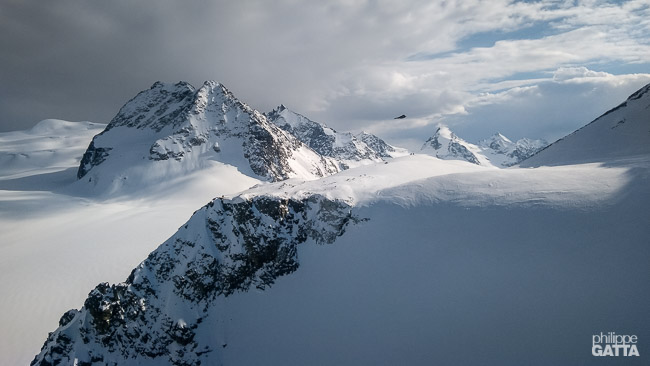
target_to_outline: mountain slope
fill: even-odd
[[[124,106],[108,125],[104,131],[93,139],[82,159],[78,172],[79,179],[86,185],[104,191],[114,191],[127,188],[134,189],[160,181],[175,178],[205,167],[212,160],[237,167],[244,174],[255,178],[273,181],[296,177],[306,179],[313,179],[337,172],[337,168],[332,161],[319,155],[299,141],[295,137],[272,124],[260,113],[237,100],[223,85],[209,81],[196,91],[189,83],[165,84],[157,82],[148,90],[141,92]]]
[[[348,133],[338,132],[323,124],[311,120],[299,114],[292,111],[282,105],[266,114],[270,121],[284,130],[292,134],[321,155],[337,159],[342,169],[379,162],[398,154],[402,151],[389,145],[376,136],[362,132],[358,137]]]
[[[346,204],[316,196],[301,200],[280,200],[261,196],[250,200],[215,200],[195,213],[179,232],[154,251],[129,277],[126,282],[112,286],[102,283],[91,292],[81,311],[71,310],[64,314],[59,322],[60,330],[51,334],[43,348],[42,354],[33,361],[33,365],[68,364],[90,365],[100,362],[107,364],[143,364],[149,361],[174,365],[186,365],[213,364],[219,347],[201,332],[220,333],[221,329],[211,329],[201,325],[214,309],[218,297],[224,297],[254,288],[262,290],[270,287],[278,277],[294,272],[298,268],[297,245],[308,240],[321,244],[331,243],[344,232],[347,225],[356,221]],[[219,345],[226,344],[227,340],[221,339]]]
[[[123,365],[268,364],[430,364],[432,359],[447,364],[491,363],[513,365],[531,359],[533,364],[577,364],[591,361],[589,350],[575,352],[595,328],[606,327],[613,315],[620,326],[641,337],[650,335],[637,325],[650,303],[645,279],[649,273],[645,239],[650,233],[640,218],[650,200],[647,189],[649,161],[641,165],[606,168],[596,165],[508,170],[490,169],[459,161],[445,161],[420,155],[352,169],[312,182],[287,181],[257,187],[233,198],[217,199],[198,211],[176,234],[157,249],[120,285],[101,284],[89,294],[83,308],[62,315],[59,328],[49,336],[33,364],[105,362]],[[639,296],[625,303],[624,313],[615,299],[631,291]],[[483,330],[500,328],[499,339],[485,338]],[[500,352],[503,338],[515,345],[510,352]],[[566,337],[556,337],[559,328]]]
[[[561,165],[579,163],[606,161],[617,158],[622,158],[650,154],[650,83],[634,93],[624,102],[573,133],[555,142],[521,163],[521,167],[533,167],[547,165]]]

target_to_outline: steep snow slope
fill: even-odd
[[[331,157],[337,160],[342,169],[379,162],[394,156],[399,156],[407,154],[405,150],[391,146],[376,136],[366,133],[355,136],[348,132],[338,132],[325,125],[311,120],[280,105],[279,107],[266,114],[270,121],[286,131],[294,135],[301,141],[323,156]]]
[[[101,281],[117,282],[163,241],[171,236],[196,209],[215,197],[240,191],[262,182],[242,174],[234,167],[211,161],[205,168],[182,177],[161,182],[138,193],[107,200],[79,196],[73,188],[81,156],[94,135],[100,132],[106,125],[89,123],[45,120],[31,130],[0,134],[2,163],[0,170],[0,294],[0,365],[26,365],[33,357],[34,349],[39,347],[49,331],[55,327],[60,314],[82,302],[93,287]]]
[[[82,159],[78,173],[80,181],[76,188],[113,194],[119,191],[129,191],[150,185],[156,182],[179,177],[204,168],[213,160],[236,167],[244,174],[254,178],[275,181],[295,177],[311,179],[334,173],[338,170],[333,162],[319,155],[292,136],[268,121],[263,115],[237,100],[224,86],[208,80],[197,90],[187,83],[167,84],[157,82],[148,90],[142,92],[123,106],[104,131],[93,139]]]
[[[650,305],[648,283],[650,252],[646,240],[650,235],[645,208],[650,202],[650,158],[610,162],[607,168],[599,164],[533,169],[495,170],[460,161],[446,161],[418,154],[350,170],[315,181],[292,180],[259,186],[232,198],[217,199],[201,209],[175,234],[138,266],[123,284],[97,286],[79,310],[66,313],[34,362],[117,362],[124,365],[173,364],[432,364],[571,364],[591,362],[590,334],[615,326],[627,333],[650,338],[649,330],[640,323]]]
[[[555,142],[519,165],[523,167],[532,167],[546,165],[558,165],[587,162],[594,162],[627,156],[646,155],[650,153],[650,83],[630,96],[625,102],[607,112],[592,122],[569,135]]]

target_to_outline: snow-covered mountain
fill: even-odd
[[[459,137],[446,126],[439,126],[433,136],[428,139],[421,148],[421,152],[446,160],[463,160],[478,165],[491,165],[488,159],[484,155],[479,147],[466,141]]]
[[[216,199],[204,207],[133,271],[125,282],[112,285],[102,283],[92,290],[81,309],[65,312],[32,364],[192,365],[205,364],[397,364],[429,364],[432,359],[445,364],[475,364],[487,361],[513,365],[532,358],[545,365],[559,359],[571,364],[590,360],[590,351],[572,352],[588,333],[607,325],[613,315],[619,325],[640,337],[650,336],[638,323],[650,304],[650,298],[644,290],[626,303],[625,313],[603,296],[603,291],[614,298],[646,286],[648,225],[630,225],[650,201],[647,192],[649,161],[636,165],[632,180],[622,178],[631,172],[625,168],[605,168],[597,165],[528,169],[488,169],[461,161],[445,161],[420,154],[351,169],[317,180],[298,182],[294,180],[262,185],[234,197]],[[504,337],[517,345],[511,353],[496,352]],[[501,326],[498,339],[484,337],[483,330]],[[608,272],[606,283],[602,279],[603,268],[617,268]],[[566,337],[552,337],[561,327]],[[473,352],[460,352],[470,345]],[[565,322],[578,316],[581,321]]]
[[[0,254],[0,292],[7,295],[0,298],[0,365],[27,365],[34,357],[33,353],[56,324],[62,313],[82,303],[91,289],[101,282],[118,283],[153,250],[172,235],[197,209],[215,197],[235,193],[264,182],[242,174],[233,166],[212,162],[209,167],[188,174],[179,179],[159,182],[125,196],[108,195],[99,197],[93,191],[89,196],[80,191],[76,175],[81,158],[93,137],[105,129],[106,124],[45,120],[28,130],[0,133]]]
[[[397,157],[406,155],[408,152],[406,149],[393,146],[388,144],[383,140],[377,136],[363,131],[355,136],[355,138],[360,140],[364,143],[371,149],[377,153],[377,155],[383,158],[392,157]]]
[[[220,330],[202,324],[219,305],[220,298],[254,289],[267,290],[278,277],[292,273],[298,268],[297,245],[309,239],[322,244],[331,243],[344,232],[347,226],[357,220],[345,203],[315,196],[300,200],[291,199],[283,200],[262,196],[249,200],[215,200],[195,213],[180,231],[150,255],[129,277],[126,282],[112,286],[102,283],[91,292],[81,311],[72,310],[63,315],[59,323],[61,330],[51,333],[41,355],[32,362],[37,365],[53,363],[106,364],[156,364],[187,365],[214,364],[222,348],[227,346],[228,340]]]
[[[291,178],[313,179],[335,173],[338,169],[334,161],[318,154],[290,134],[269,122],[265,116],[241,102],[221,84],[208,80],[197,90],[187,83],[167,84],[157,82],[148,90],[143,91],[122,107],[103,132],[94,138],[83,156],[78,172],[78,177],[85,185],[100,186],[103,190],[114,191],[126,186],[133,187],[150,185],[154,182],[181,177],[189,172],[204,168],[213,161],[237,167],[244,174],[255,178],[276,181]]]
[[[518,164],[521,161],[531,156],[538,151],[549,144],[543,140],[533,140],[526,138],[513,142],[501,134],[497,133],[487,139],[479,141],[477,145],[468,142],[459,137],[446,126],[439,126],[433,136],[428,139],[422,147],[421,151],[430,155],[447,160],[462,160],[479,165],[501,167],[507,167]]]
[[[513,142],[499,132],[487,139],[479,141],[478,145],[482,152],[490,161],[495,166],[507,167],[515,165],[531,156],[548,145],[548,142],[542,139],[534,140],[526,138]]]
[[[341,169],[383,161],[383,159],[406,154],[406,150],[393,147],[374,135],[363,132],[356,136],[348,132],[338,132],[323,124],[311,120],[304,116],[290,110],[283,105],[266,114],[269,120],[284,130],[294,135],[301,141],[323,156],[334,158],[339,162]]]
[[[631,157],[637,155],[647,155],[650,151],[650,83],[634,93],[624,102],[573,133],[557,141],[521,163],[521,167],[532,167],[546,165],[560,165],[576,163],[595,162],[624,157]]]
[[[290,180],[261,184],[239,193],[227,193],[196,211],[182,226],[133,270],[123,283],[97,285],[87,297],[75,297],[82,308],[61,313],[60,320],[45,318],[52,330],[32,364],[202,365],[419,364],[593,364],[589,342],[593,333],[615,329],[650,340],[650,330],[643,322],[650,304],[647,208],[650,203],[650,153],[645,135],[621,134],[614,143],[588,140],[608,136],[606,132],[583,135],[595,122],[575,133],[581,140],[568,151],[594,163],[548,166],[531,169],[489,169],[461,159],[443,160],[422,154],[399,157],[380,164],[368,164],[313,180]],[[9,352],[14,341],[44,309],[78,291],[67,279],[93,269],[95,251],[130,260],[146,238],[175,223],[162,224],[158,216],[173,213],[174,205],[151,211],[147,229],[133,224],[147,209],[140,207],[140,198],[103,207],[82,200],[74,207],[64,195],[53,200],[42,192],[0,190],[0,229],[9,245],[0,245],[1,285],[0,319],[12,329],[1,333],[0,349]],[[620,110],[634,106],[614,131],[635,119],[629,132],[642,133],[637,121],[648,121],[648,109],[637,104],[646,94],[636,92]],[[456,143],[473,153],[462,140],[443,130],[433,146]],[[39,214],[24,224],[14,217],[26,208]],[[34,235],[41,241],[28,252],[20,240]],[[89,251],[85,248],[102,239],[102,233],[114,241]],[[644,358],[617,358],[623,364],[642,364]],[[17,273],[21,266],[36,262],[44,267]],[[7,301],[24,305],[7,311]],[[88,227],[87,220],[100,222],[97,227]],[[174,188],[189,196],[185,185]],[[607,147],[605,155],[591,146]],[[56,228],[68,235],[57,239]]]

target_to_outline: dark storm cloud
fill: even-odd
[[[280,2],[178,1],[135,2],[127,1],[94,2],[72,1],[41,2],[29,1],[8,1],[1,5],[0,37],[3,53],[1,64],[3,75],[0,84],[0,130],[24,128],[46,118],[107,122],[125,101],[157,80],[172,82],[185,79],[195,85],[211,79],[221,81],[243,100],[262,110],[271,108],[287,99],[311,109],[316,102],[307,100],[305,90],[313,91],[323,87],[331,73],[351,60],[360,61],[371,47],[345,42],[346,31],[372,33],[367,25],[341,27],[356,16],[360,8],[334,5],[302,5],[289,1]]]
[[[254,20],[241,18],[255,16],[243,6],[233,10],[228,3],[216,4],[204,2],[159,1],[152,3],[121,1],[101,2],[66,1],[49,2],[31,1],[11,1],[3,3],[0,13],[0,40],[2,48],[2,80],[0,84],[0,94],[2,130],[23,128],[46,118],[107,122],[125,101],[157,80],[170,81],[187,80],[196,85],[207,79],[217,79],[234,89],[244,70],[250,67],[250,78],[241,84],[251,84],[257,76],[255,66],[264,62],[264,53],[257,54],[250,40],[262,35],[262,29],[255,29]],[[238,65],[234,60],[246,60]]]
[[[126,97],[149,83],[159,67],[144,68],[145,64],[163,56],[164,51],[155,35],[155,21],[140,9],[130,9],[124,7],[109,9],[99,3],[18,1],[6,3],[2,6],[0,28],[3,53],[2,66],[4,71],[0,91],[3,129],[27,126],[45,118],[61,118],[74,120],[87,119],[105,122],[114,114]]]

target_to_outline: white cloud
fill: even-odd
[[[601,77],[607,77],[612,75],[605,72],[598,72],[590,70],[583,66],[579,67],[561,67],[556,70],[553,74],[553,81],[564,81],[568,80],[584,78]]]

